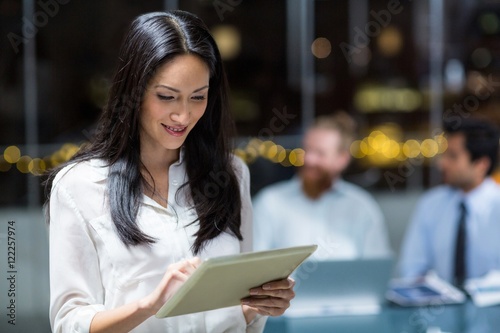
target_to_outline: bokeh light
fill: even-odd
[[[26,155],[21,157],[20,157],[16,164],[17,169],[22,173],[26,173],[25,174],[30,172],[29,167],[29,166],[32,161],[31,157],[30,157]]]
[[[299,167],[304,165],[305,150],[304,152],[304,150],[300,148],[296,148],[291,151],[289,155],[289,160],[292,165],[296,167]]]
[[[481,27],[484,33],[492,35],[498,33],[500,30],[500,24],[499,19],[496,13],[492,12],[488,12],[481,14],[478,20]]]
[[[420,144],[417,140],[411,139],[406,141],[403,145],[402,150],[404,155],[408,158],[415,158],[419,156],[420,154]]]
[[[350,148],[350,152],[353,157],[358,159],[362,158],[366,156],[361,150],[360,145],[362,141],[360,140],[356,140],[351,144]]]
[[[403,36],[400,30],[393,26],[388,26],[387,28],[383,29],[377,39],[377,43],[378,49],[383,56],[388,57],[393,57],[399,54],[402,48],[403,42]]]
[[[8,146],[4,151],[4,159],[9,163],[14,164],[18,162],[21,156],[21,153],[19,148],[15,146]]]
[[[282,163],[287,156],[287,154],[286,149],[280,145],[275,145],[276,152],[271,160],[276,163]]]
[[[381,148],[381,151],[384,156],[390,159],[395,159],[400,153],[400,147],[399,143],[394,140],[386,140]]]
[[[445,138],[444,134],[441,134],[435,137],[435,141],[437,142],[439,148],[438,149],[438,153],[441,154],[445,152],[448,147],[448,145],[446,137]]]
[[[430,158],[435,156],[438,154],[439,148],[438,144],[435,140],[429,139],[425,139],[422,143],[420,149],[421,147],[421,152],[424,157]]]
[[[325,58],[329,56],[331,52],[331,45],[330,41],[326,38],[322,37],[319,37],[314,40],[311,46],[311,50],[314,56],[320,59]]]
[[[45,161],[39,158],[35,158],[29,162],[28,167],[29,172],[30,172],[34,175],[42,175],[46,170],[46,166]]]
[[[275,145],[272,141],[268,140],[263,142],[259,145],[258,152],[261,156],[266,157],[268,156],[268,150]]]
[[[350,147],[350,155],[357,159],[362,159],[376,166],[390,166],[410,158],[416,158],[421,155],[427,158],[431,158],[447,150],[447,140],[443,132],[420,142],[414,139],[403,141],[403,130],[398,124],[388,122],[374,127],[366,137],[353,141]],[[37,176],[44,174],[48,170],[68,161],[79,151],[80,146],[70,143],[66,143],[53,153],[42,158],[26,156],[22,156],[19,148],[13,145],[6,148],[0,158],[0,172],[7,172],[12,169],[14,163],[19,172],[26,174],[30,173]],[[264,158],[274,163],[278,163],[285,167],[300,167],[304,165],[305,151],[301,148],[285,148],[270,140],[263,141],[258,138],[251,138],[246,145],[234,149],[233,153],[248,164],[252,164],[259,158]]]
[[[471,56],[471,60],[475,67],[481,69],[487,67],[491,62],[493,58],[491,53],[489,49],[483,48],[477,48],[472,52]]]
[[[218,25],[211,30],[213,36],[220,51],[221,56],[223,60],[230,60],[236,58],[240,54],[241,48],[241,36],[239,30],[235,26],[229,25]]]

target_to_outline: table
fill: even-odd
[[[443,333],[500,333],[500,306],[479,308],[469,301],[467,303],[456,305],[442,305],[419,307],[403,308],[391,305],[385,305],[380,313],[375,315],[329,316],[307,317],[289,317],[285,315],[281,317],[269,318],[264,333],[293,333],[302,332],[313,333],[317,332],[354,333]]]

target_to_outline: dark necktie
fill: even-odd
[[[464,203],[462,201],[460,204],[460,214],[457,228],[457,232],[455,254],[455,263],[454,272],[455,284],[459,287],[463,287],[463,284],[466,278],[466,223],[465,225],[466,215],[467,211]]]

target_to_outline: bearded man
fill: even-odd
[[[304,135],[303,146],[305,152],[304,165],[292,179],[271,185],[260,191],[253,200],[254,212],[254,250],[263,250],[310,244],[319,244],[315,257],[321,260],[386,257],[391,255],[383,214],[378,205],[369,193],[360,187],[342,179],[341,174],[348,167],[351,158],[350,146],[354,138],[356,125],[353,119],[343,111],[332,115],[319,117]]]

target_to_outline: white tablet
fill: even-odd
[[[253,252],[207,259],[196,270],[179,289],[163,306],[156,314],[157,318],[169,317],[233,306],[241,304],[241,299],[249,296],[249,289],[260,286],[268,282],[286,278],[308,257],[317,249],[317,245],[311,245],[266,251]]]

